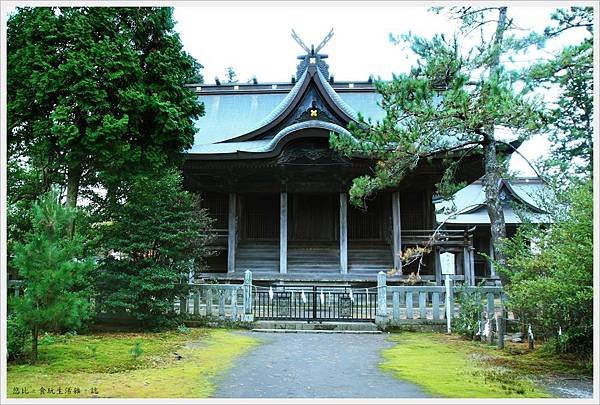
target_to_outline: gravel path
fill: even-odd
[[[555,375],[557,376],[552,376],[540,378],[539,381],[545,390],[554,397],[559,398],[585,398],[589,399],[593,398],[593,379],[590,377],[581,377],[562,375]]]
[[[386,340],[386,334],[372,335],[345,334],[275,333],[238,332],[248,333],[261,340],[262,344],[237,360],[235,366],[217,382],[216,398],[409,398],[424,397],[428,396],[414,384],[398,380],[382,371],[378,366],[381,360],[380,351],[394,345]]]

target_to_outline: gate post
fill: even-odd
[[[252,311],[252,274],[250,270],[246,270],[244,274],[243,295],[244,316],[242,320],[245,322],[254,322],[254,317]]]
[[[382,271],[380,271],[377,276],[377,297],[376,320],[376,324],[380,327],[384,327],[387,321],[387,297],[386,274]]]
[[[312,311],[313,321],[317,322],[317,286],[313,286]]]

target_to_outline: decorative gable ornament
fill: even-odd
[[[334,34],[333,27],[316,48],[312,45],[310,49],[292,28],[292,37],[301,47],[306,53],[305,55],[301,55],[297,57],[301,61],[297,67],[296,79],[299,79],[307,69],[309,65],[316,65],[327,80],[329,79],[329,65],[323,60],[329,57],[325,54],[319,54],[319,52],[329,41]]]

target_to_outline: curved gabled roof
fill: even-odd
[[[326,109],[338,133],[349,133],[345,128],[349,122],[358,120],[358,109],[363,116],[378,120],[384,118],[385,112],[377,105],[381,97],[370,83],[359,83],[356,90],[353,84],[336,84],[337,92],[316,65],[310,65],[292,87],[273,84],[270,89],[256,89],[248,85],[221,87],[209,87],[205,95],[200,95],[199,100],[205,104],[205,116],[196,121],[199,129],[191,149],[187,151],[188,156],[251,152],[262,153],[270,151],[278,142],[267,142],[268,138],[278,137],[283,133],[291,133],[296,126],[298,114],[307,109],[307,101],[316,97],[322,102],[321,107]],[[318,119],[312,118],[306,121],[319,121],[323,119],[320,115]]]
[[[281,102],[256,128],[251,130],[244,134],[222,142],[234,142],[254,140],[259,139],[285,121],[299,106],[309,87],[314,86],[317,91],[319,96],[325,100],[326,106],[340,121],[345,127],[349,122],[357,119],[357,115],[337,94],[319,71],[316,65],[310,65],[287,96]]]
[[[485,194],[482,182],[478,181],[468,185],[454,194],[452,200],[435,203],[437,213],[436,218],[438,223],[455,224],[489,224],[490,222],[485,201]],[[544,223],[549,221],[547,214],[539,207],[540,201],[549,191],[538,178],[530,179],[501,180],[501,188],[508,192],[508,200],[512,200],[526,209],[529,220],[535,223]],[[503,205],[506,224],[517,224],[522,222],[519,216],[508,203]],[[451,214],[455,212],[461,212],[455,216]]]
[[[292,104],[300,92],[306,79],[307,72],[306,70],[291,90],[271,112],[249,130],[245,133],[251,133],[256,131],[268,125],[274,121],[288,109],[289,109]],[[239,135],[232,139],[237,138],[242,135]]]

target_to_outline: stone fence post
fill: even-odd
[[[382,271],[380,271],[377,276],[377,297],[376,318],[375,320],[377,325],[380,327],[384,327],[387,322],[387,297],[386,274]]]
[[[252,274],[250,270],[246,270],[244,274],[243,294],[243,298],[244,314],[242,320],[245,322],[253,322],[254,318],[252,311]]]

